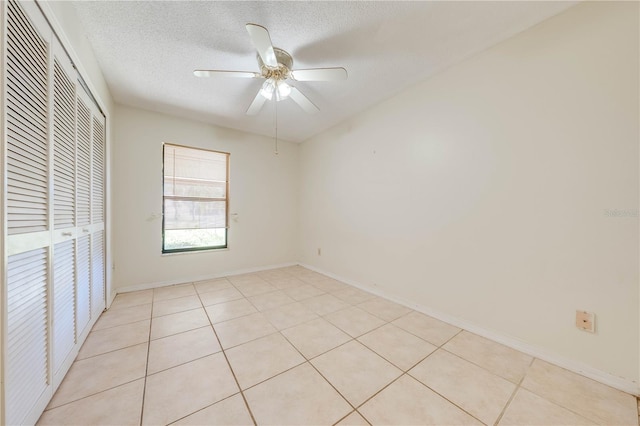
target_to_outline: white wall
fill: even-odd
[[[301,148],[300,259],[304,263],[478,327],[493,334],[537,348],[540,352],[631,381],[638,381],[639,354],[638,145],[638,3],[585,2],[426,81],[304,143]],[[597,334],[578,331],[574,324],[576,308],[597,313]],[[637,217],[606,217],[606,209],[630,210]]]
[[[113,196],[114,220],[114,282],[118,291],[158,284],[185,282],[242,270],[296,262],[296,236],[298,212],[298,145],[279,141],[279,155],[275,156],[273,139],[213,126],[208,124],[118,105],[115,116]],[[231,221],[228,236],[228,250],[161,255],[162,171],[162,142],[230,152],[230,213],[238,213],[238,222]]]

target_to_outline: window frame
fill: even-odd
[[[162,242],[161,244],[162,254],[173,254],[195,252],[210,251],[225,250],[229,248],[228,234],[229,224],[229,201],[230,153],[228,152],[190,146],[167,142],[163,142],[162,147]],[[177,199],[182,197],[176,196],[174,197],[165,195],[165,152],[166,146],[171,146],[179,148],[183,148],[226,155],[226,172],[225,199],[225,228],[224,226],[225,241],[224,245],[212,246],[191,247],[171,249],[165,249],[165,198]],[[218,201],[223,201],[219,198],[205,198],[205,200]]]

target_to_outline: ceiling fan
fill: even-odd
[[[247,115],[254,115],[258,113],[266,101],[273,99],[279,101],[290,98],[295,102],[305,111],[312,114],[319,111],[318,107],[296,88],[287,83],[287,79],[298,81],[330,81],[345,80],[348,72],[342,67],[292,70],[293,60],[290,54],[282,49],[273,46],[267,29],[262,26],[249,23],[246,28],[257,51],[257,60],[261,72],[210,70],[195,70],[194,75],[198,77],[218,77],[259,78],[265,79],[264,83],[246,112]]]

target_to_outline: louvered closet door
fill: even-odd
[[[77,222],[79,233],[77,247],[77,282],[76,286],[77,304],[77,337],[82,334],[91,317],[91,249],[90,234],[91,174],[91,136],[92,116],[90,107],[82,91],[78,91],[76,100],[77,112],[76,148],[77,170],[76,192]]]
[[[22,424],[36,421],[35,412],[44,408],[50,392],[49,298],[50,270],[50,158],[50,44],[51,35],[42,17],[27,16],[23,8],[35,9],[35,4],[23,5],[13,0],[6,2],[7,35],[5,56],[6,66],[4,123],[6,135],[6,156],[3,160],[6,167],[5,222],[6,227],[5,244],[6,286],[2,287],[7,309],[3,314],[5,323],[4,372],[5,424]]]
[[[55,377],[68,360],[76,342],[76,309],[75,286],[76,281],[75,206],[76,159],[75,144],[75,113],[76,91],[75,84],[69,75],[73,75],[73,67],[61,48],[55,49],[54,58],[53,137],[54,147],[53,170],[54,229],[53,270],[53,328],[52,332],[53,350],[53,372]]]
[[[0,221],[1,254],[0,277],[2,328],[2,387],[0,394],[0,424],[32,424],[36,422],[63,378],[92,326],[104,308],[105,292],[105,185],[106,155],[105,120],[95,103],[78,82],[78,75],[34,0],[7,0],[0,8],[0,22],[6,31],[3,50],[4,78],[2,97],[6,102],[0,104],[3,128],[0,143],[0,177],[3,190],[0,194],[0,211],[4,215]]]
[[[92,245],[91,254],[92,258],[91,265],[92,278],[91,283],[91,296],[92,312],[94,316],[98,316],[104,310],[105,304],[105,243],[104,236],[105,164],[105,132],[104,117],[97,115],[95,111],[92,121],[92,164],[91,168],[92,176],[92,183],[91,190],[92,194],[91,213],[92,232],[91,241]]]

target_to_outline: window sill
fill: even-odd
[[[214,252],[229,251],[228,247],[224,248],[220,248],[210,249],[201,250],[183,251],[165,253],[161,253],[162,258],[163,257],[168,256],[172,256],[183,255],[192,254],[209,253]]]

